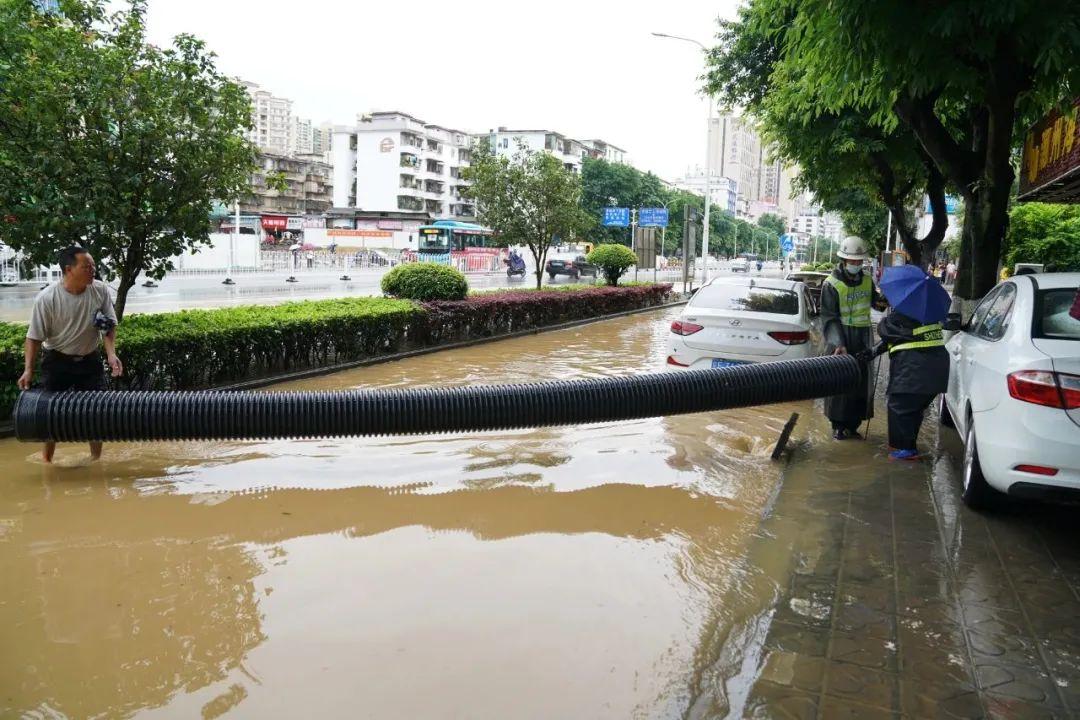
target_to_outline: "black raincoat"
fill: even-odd
[[[889,355],[889,370],[888,393],[904,393],[934,396],[947,390],[950,367],[950,358],[945,347],[932,347],[898,351]],[[925,324],[893,310],[878,325],[878,334],[890,347],[915,340],[912,330]]]
[[[839,294],[829,283],[823,282],[821,288],[820,314],[827,354],[832,354],[837,347],[844,346],[849,354],[871,349],[873,342],[872,327],[855,327],[842,325],[841,319]],[[869,372],[866,382],[855,387],[848,393],[829,397],[825,401],[825,414],[835,427],[856,430],[863,421],[873,416],[873,405],[869,397]],[[856,287],[862,282],[863,272],[853,276],[847,274],[840,266],[833,270],[832,275],[851,287]],[[871,301],[871,305],[880,305],[883,300],[874,286]]]

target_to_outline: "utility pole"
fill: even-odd
[[[711,173],[711,143],[714,99],[711,92],[708,97],[709,104],[706,143],[705,186],[705,198],[701,256],[702,264],[702,286],[708,281],[707,259],[708,255],[708,245],[710,229]],[[685,37],[653,32],[652,35],[658,37],[679,40],[697,45],[706,56],[709,49],[700,41]]]
[[[636,240],[637,214],[637,208],[630,208],[631,215],[630,234],[632,251],[637,255]],[[638,279],[638,265],[635,261],[635,272],[634,279],[636,283]]]
[[[239,233],[240,224],[239,201],[237,196],[234,207],[234,224],[233,231],[230,235],[228,261],[228,265],[226,277],[222,284],[227,285],[234,285],[235,283],[232,277],[232,270],[234,263],[234,251],[237,237]]]

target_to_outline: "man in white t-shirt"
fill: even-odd
[[[112,376],[117,377],[123,373],[123,366],[115,351],[115,328],[117,321],[109,288],[104,282],[95,279],[96,266],[90,254],[81,247],[73,246],[60,251],[59,262],[63,275],[62,280],[45,288],[35,299],[25,341],[24,372],[16,382],[22,391],[30,388],[39,351],[43,349],[41,368],[43,389],[49,391],[77,390],[82,391],[104,390],[107,386],[98,346],[103,340]],[[42,456],[45,462],[51,462],[56,443],[50,442],[45,444]],[[91,442],[91,456],[95,459],[101,457],[101,442]]]

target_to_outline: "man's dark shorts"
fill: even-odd
[[[107,390],[107,386],[103,363],[99,353],[94,353],[80,358],[45,349],[41,364],[42,384],[43,390],[52,391],[74,390],[87,391]]]

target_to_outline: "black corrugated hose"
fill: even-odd
[[[736,366],[727,368],[526,384],[430,388],[279,392],[239,391],[183,391],[23,392],[14,410],[15,434],[21,441],[125,441],[302,438],[477,431],[614,421],[717,410],[838,395],[866,377],[866,364],[851,356],[828,356],[808,359]]]

